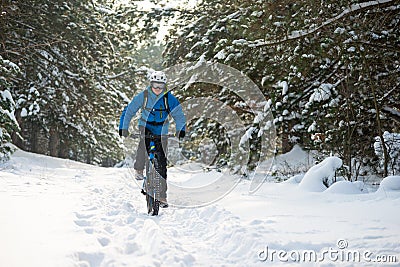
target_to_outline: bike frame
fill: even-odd
[[[148,214],[154,215],[158,215],[159,208],[160,204],[160,191],[161,183],[159,175],[157,169],[159,163],[156,154],[158,153],[156,145],[158,140],[162,140],[163,138],[174,137],[176,136],[171,134],[166,135],[138,134],[133,134],[129,136],[132,138],[143,138],[143,142],[145,139],[149,139],[149,147],[145,150],[148,151],[148,156],[146,162],[146,176],[143,182],[142,192],[146,197],[147,206]]]

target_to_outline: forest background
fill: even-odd
[[[309,151],[318,151],[320,156],[334,154],[343,158],[345,177],[355,181],[360,175],[375,174],[385,177],[400,172],[400,103],[400,2],[387,0],[369,1],[285,1],[260,0],[256,1],[208,0],[171,2],[167,1],[129,1],[95,0],[87,1],[31,0],[18,1],[2,0],[0,12],[0,150],[3,160],[9,156],[11,149],[7,144],[11,142],[24,150],[104,166],[112,166],[124,159],[123,143],[118,135],[119,114],[134,95],[145,88],[147,70],[165,68],[184,62],[208,61],[221,63],[239,70],[257,84],[267,100],[264,111],[273,113],[277,137],[277,153],[286,153],[296,144]],[[251,142],[255,148],[262,132],[248,106],[232,90],[219,86],[197,83],[173,91],[182,102],[193,97],[212,96],[235,110],[251,132]],[[192,146],[200,145],[200,140],[205,137],[216,140],[219,151],[227,151],[228,144],[219,137],[221,125],[200,115],[197,121],[189,123]],[[221,152],[215,164],[223,164],[229,157]],[[258,159],[257,149],[253,149],[249,166]]]

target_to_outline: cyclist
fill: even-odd
[[[160,71],[155,71],[150,74],[149,79],[150,85],[143,91],[134,97],[133,99],[123,111],[120,118],[119,135],[126,137],[129,135],[128,129],[131,120],[141,108],[141,115],[139,121],[139,130],[142,135],[146,135],[150,134],[157,135],[163,135],[168,134],[169,123],[167,115],[171,115],[176,124],[176,136],[181,139],[185,137],[186,119],[179,102],[175,96],[168,92],[166,86],[167,78],[164,72]],[[162,186],[160,196],[161,207],[168,207],[166,191],[167,191],[166,181],[167,177],[167,160],[166,156],[167,142],[166,138],[162,138],[161,143],[157,145],[160,167],[160,174],[165,180],[161,184]],[[143,180],[144,176],[145,163],[148,151],[149,141],[146,137],[144,141],[142,138],[139,143],[136,155],[136,159],[134,165],[136,180]]]

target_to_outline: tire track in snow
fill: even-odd
[[[115,266],[124,265],[147,266],[171,265],[192,266],[193,258],[179,242],[175,242],[166,234],[162,220],[169,221],[168,210],[163,209],[160,217],[149,217],[145,212],[146,208],[145,199],[139,189],[128,175],[113,175],[112,180],[105,182],[90,178],[84,181],[89,192],[82,198],[83,208],[75,213],[75,224],[82,229],[92,243],[89,251],[78,251],[72,256],[79,266]]]
[[[263,239],[258,237],[267,235],[272,231],[265,227],[259,227],[264,222],[245,223],[231,213],[214,205],[195,209],[184,209],[171,207],[167,209],[161,209],[159,217],[152,217],[145,214],[146,208],[145,199],[130,176],[121,174],[110,175],[110,179],[103,174],[104,180],[90,178],[84,181],[89,192],[82,200],[84,204],[81,210],[76,212],[75,224],[84,231],[93,244],[88,251],[78,251],[72,256],[79,265],[98,266],[112,266],[125,265],[146,266],[196,266],[200,265],[209,266],[211,261],[214,265],[241,265],[245,263],[255,265],[258,261],[257,252],[262,246]]]

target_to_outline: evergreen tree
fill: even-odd
[[[31,1],[2,1],[2,10],[1,23],[2,27],[0,52],[3,58],[13,62],[17,62],[22,74],[20,78],[10,81],[10,91],[16,102],[16,116],[20,125],[23,139],[14,136],[14,143],[26,150],[93,163],[109,166],[122,158],[122,149],[117,133],[118,118],[129,95],[134,91],[143,74],[137,67],[136,53],[156,31],[157,20],[153,12],[146,12],[139,10],[135,3],[117,3],[113,1],[69,1],[29,0]]]
[[[278,127],[279,141],[282,153],[288,151],[295,142],[308,149],[317,149],[325,154],[336,153],[342,156],[348,168],[348,178],[357,177],[357,172],[364,159],[373,160],[374,156],[372,145],[376,134],[381,136],[384,130],[392,130],[396,126],[392,116],[398,110],[395,101],[398,97],[399,76],[398,53],[400,20],[397,3],[393,1],[372,1],[368,2],[340,1],[295,1],[229,1],[205,0],[195,9],[199,12],[189,22],[175,30],[176,36],[170,38],[166,53],[168,65],[187,60],[191,61],[206,60],[227,64],[240,70],[253,80],[262,90],[266,98],[272,99],[270,107],[275,117],[274,123]],[[233,97],[224,100],[229,104]],[[185,20],[187,16],[183,14],[181,21]],[[255,127],[250,122],[247,127]]]
[[[18,75],[19,70],[18,66],[14,63],[4,59],[0,56],[0,161],[8,158],[12,148],[7,144],[11,142],[12,134],[19,131],[19,126],[16,120],[15,115],[15,103],[10,92],[10,84],[7,80],[12,77],[13,78]]]

